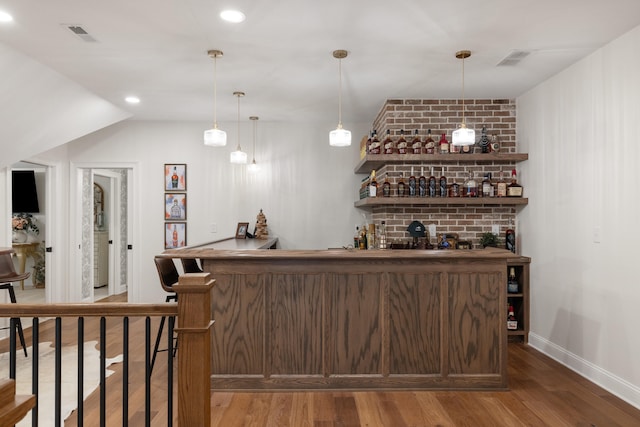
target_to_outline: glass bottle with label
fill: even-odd
[[[510,267],[510,269],[508,279],[508,293],[518,293],[519,289],[519,285],[515,274],[515,269],[514,267]]]
[[[391,195],[391,185],[388,178],[388,173],[385,174],[385,179],[382,186],[382,193],[383,197],[390,197]]]
[[[369,184],[369,197],[377,197],[377,190],[378,184],[375,175],[375,170],[372,170],[371,174],[371,178]]]
[[[446,167],[442,166],[441,171],[441,176],[439,179],[439,196],[442,197],[447,197],[448,195],[447,179],[445,175],[445,168]]]
[[[463,196],[466,197],[477,197],[478,195],[478,187],[473,175],[473,172],[469,172],[468,179],[465,181],[464,186],[464,192]]]
[[[408,184],[409,190],[409,196],[414,198],[417,194],[417,181],[415,176],[413,166],[411,169],[411,174],[409,178]]]
[[[388,128],[384,139],[382,144],[383,146],[383,150],[384,154],[394,154],[394,144],[390,134],[390,130]]]
[[[401,172],[400,174],[397,186],[397,196],[400,197],[406,197],[406,185],[403,179],[403,175]]]
[[[419,136],[418,131],[416,128],[415,132],[414,137],[411,142],[411,149],[413,154],[421,154],[422,152],[422,143]]]
[[[427,136],[425,140],[425,153],[428,154],[434,154],[435,152],[435,142],[432,137],[431,133],[431,129],[428,129]]]
[[[450,151],[449,143],[446,137],[446,133],[442,133],[441,137],[439,141],[439,150],[440,154],[448,154]]]
[[[372,136],[371,143],[369,151],[370,154],[381,154],[381,144],[377,134],[377,130],[373,130],[373,134]]]
[[[421,167],[421,174],[419,178],[418,179],[418,193],[419,197],[426,197],[427,195],[427,179],[424,175],[424,167]]]
[[[356,231],[354,235],[354,239],[353,244],[354,249],[359,249],[360,243],[360,233],[359,226],[356,226]]]
[[[491,181],[491,173],[485,173],[484,178],[482,182],[482,197],[494,197],[494,187]]]
[[[407,154],[408,145],[406,140],[404,137],[404,130],[400,129],[400,136],[396,142],[396,149],[399,155],[400,154]]]
[[[491,149],[490,148],[490,143],[489,139],[487,135],[486,126],[483,126],[480,139],[478,142],[479,147],[480,145],[481,153],[489,153]]]
[[[431,173],[429,178],[428,179],[428,189],[427,191],[428,197],[436,197],[438,194],[438,189],[437,182],[436,178],[434,174],[434,168],[432,165],[431,169]]]
[[[499,178],[499,179],[496,186],[496,196],[499,197],[506,197],[507,195],[507,184],[504,180],[502,171],[500,171]]]
[[[516,253],[516,237],[514,228],[512,224],[510,224],[508,229],[506,230],[505,237],[505,247],[506,249],[512,251],[510,252]]]
[[[461,196],[460,185],[455,181],[455,177],[454,176],[453,181],[449,189],[449,197],[459,197]]]
[[[386,222],[381,220],[381,224],[380,229],[378,233],[378,248],[381,249],[386,249],[387,247],[386,223]]]
[[[509,303],[508,310],[507,329],[510,330],[517,330],[518,328],[518,322],[516,317],[515,317],[513,305]]]
[[[516,171],[517,170],[513,169],[511,175],[511,182],[507,187],[507,197],[522,197],[523,195],[523,187],[519,184],[517,182]]]

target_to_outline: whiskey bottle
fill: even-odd
[[[377,134],[377,130],[373,130],[373,133],[370,147],[369,152],[371,154],[380,154],[381,152],[381,144]]]
[[[516,253],[516,240],[515,231],[512,226],[511,224],[507,230],[506,229],[505,236],[505,247],[506,249],[512,251],[510,252]]]
[[[406,197],[406,185],[403,179],[403,175],[401,172],[400,175],[397,186],[397,196],[400,197]]]
[[[381,221],[381,224],[380,229],[378,235],[378,248],[381,249],[387,249],[386,223],[385,221]]]
[[[492,152],[499,152],[500,148],[499,140],[497,135],[492,133],[490,145],[491,151]]]
[[[483,126],[481,133],[481,137],[478,143],[480,147],[481,151],[481,153],[489,153],[491,150],[490,146],[490,142],[486,132],[486,126]]]
[[[413,140],[411,141],[411,145],[412,153],[415,154],[421,154],[422,152],[422,143],[419,136],[418,131],[416,128]]]
[[[382,143],[383,147],[384,154],[393,154],[394,152],[394,146],[393,141],[390,134],[390,130],[388,128],[386,134],[385,138]]]
[[[400,136],[396,142],[396,147],[398,154],[407,154],[407,142],[405,138],[404,137],[404,130],[400,129]]]
[[[428,154],[434,154],[435,152],[435,142],[432,137],[431,134],[431,129],[428,129],[427,136],[425,140],[425,153]]]
[[[417,194],[417,181],[415,176],[414,175],[414,171],[412,166],[411,171],[411,175],[409,178],[408,184],[409,190],[409,196],[414,198]]]
[[[511,267],[509,272],[508,281],[508,293],[518,293],[519,289],[519,285],[515,274],[515,268]]]
[[[440,154],[447,154],[450,152],[449,148],[449,143],[447,139],[446,138],[446,134],[444,133],[443,132],[439,141],[439,150]]]
[[[448,193],[447,183],[447,179],[445,175],[445,169],[443,165],[442,167],[441,176],[439,179],[439,196],[442,197],[447,197]]]
[[[491,173],[485,173],[484,178],[482,182],[482,197],[492,197],[494,196],[493,185],[491,182]]]
[[[375,175],[375,170],[372,170],[371,174],[371,178],[369,184],[369,197],[377,197],[377,192],[378,184]]]
[[[522,197],[523,195],[523,187],[519,184],[517,182],[516,171],[517,170],[513,169],[511,175],[511,182],[507,187],[507,197]]]
[[[455,182],[455,177],[454,180],[450,187],[449,192],[449,197],[460,197],[461,195],[459,183]]]
[[[512,304],[509,304],[508,308],[507,329],[510,330],[517,330],[518,328],[518,322],[516,317],[515,316],[513,306]]]
[[[436,177],[434,175],[434,168],[432,165],[431,170],[431,174],[429,178],[428,179],[428,197],[437,197],[438,193],[438,189]]]
[[[388,178],[388,173],[385,174],[385,179],[383,183],[382,189],[382,193],[383,197],[390,197],[391,195],[391,185]]]
[[[463,196],[466,197],[477,197],[478,195],[477,189],[478,191],[477,183],[474,178],[473,176],[473,172],[469,172],[468,179],[465,181],[464,186],[464,192]]]
[[[507,195],[507,183],[504,181],[503,176],[503,172],[501,171],[500,170],[499,179],[496,186],[496,196],[499,197],[506,197]]]
[[[363,225],[360,231],[359,248],[359,249],[363,250],[367,249],[367,241],[366,224],[363,224]]]
[[[418,185],[419,197],[426,197],[427,195],[427,179],[424,175],[424,167],[421,167],[421,174],[419,178],[418,179]]]

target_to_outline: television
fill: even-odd
[[[35,172],[32,170],[16,170],[12,172],[12,212],[40,213],[35,177]]]

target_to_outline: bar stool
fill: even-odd
[[[177,301],[177,294],[172,290],[173,285],[177,284],[179,279],[179,274],[172,258],[155,257],[154,260],[159,276],[161,286],[164,291],[168,293],[164,302]],[[158,351],[159,352],[166,351],[169,349],[159,349],[162,334],[166,319],[164,315],[161,319],[159,330],[156,338],[150,370],[152,373]],[[177,349],[177,344],[174,348],[174,356]]]
[[[203,271],[198,264],[198,261],[194,258],[181,258],[182,265],[183,267],[184,273],[202,273]]]
[[[17,302],[12,282],[16,282],[27,279],[30,275],[28,272],[21,274],[16,273],[11,255],[15,251],[12,249],[0,248],[0,290],[9,290],[10,303],[17,303]],[[20,318],[15,318],[15,324],[19,339],[26,357],[28,356],[25,341],[23,330]]]

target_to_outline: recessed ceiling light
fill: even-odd
[[[239,23],[244,21],[246,17],[245,16],[243,12],[236,10],[225,10],[220,13],[220,16],[223,20],[234,23]]]
[[[0,12],[0,22],[9,22],[13,21],[13,17],[9,14],[7,12],[1,11]]]
[[[126,102],[132,104],[136,104],[140,103],[140,99],[138,97],[134,96],[127,96],[125,99]]]

